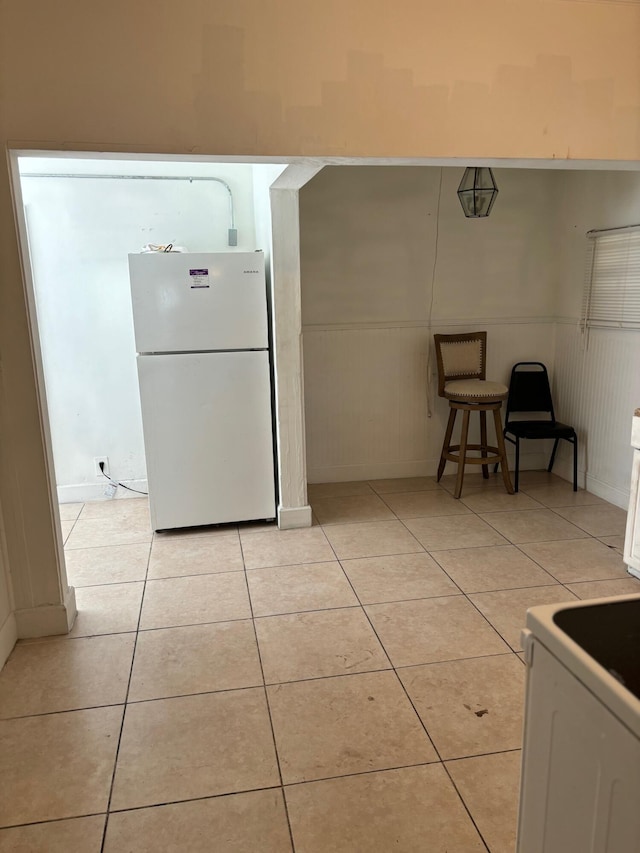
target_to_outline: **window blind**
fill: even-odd
[[[626,228],[589,232],[585,284],[582,312],[582,328],[599,327],[640,329],[640,226],[631,226]]]

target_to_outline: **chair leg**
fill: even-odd
[[[517,493],[519,490],[519,468],[520,446],[520,441],[519,437],[516,437],[515,450],[515,492]]]
[[[445,454],[448,450],[450,444],[457,413],[458,410],[454,408],[450,408],[449,417],[442,448],[441,456],[437,474],[437,481],[439,482],[445,469],[446,461]]]
[[[482,447],[481,454],[487,456],[487,434],[486,411],[482,410],[479,412],[480,418],[480,442]],[[489,479],[489,469],[488,465],[482,465],[482,474],[484,479]]]
[[[511,481],[508,466],[502,424],[500,414],[500,408],[493,409],[498,451],[500,456],[503,478],[506,490],[510,494],[514,494],[514,488]],[[516,490],[517,492],[518,460],[518,444],[516,444]]]
[[[552,471],[555,459],[557,449],[559,441],[559,438],[555,438],[554,444],[547,471],[550,472]]]
[[[578,444],[577,435],[575,435],[573,441],[574,446],[573,465],[573,490],[575,493],[578,489],[577,479],[578,453]]]
[[[470,411],[466,408],[463,412],[463,417],[460,441],[457,479],[454,494],[454,498],[459,499],[461,495],[465,469],[466,453],[466,449],[468,438],[469,419]]]

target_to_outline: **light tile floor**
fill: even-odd
[[[80,614],[69,637],[19,643],[0,676],[0,853],[219,851],[223,853],[372,853],[434,851],[510,853],[514,850],[525,668],[518,653],[526,609],[534,604],[640,592],[640,583],[626,573],[621,557],[625,512],[544,472],[523,472],[521,493],[508,497],[497,478],[467,477],[461,502],[451,497],[455,477],[393,480],[309,486],[315,526],[308,530],[280,531],[268,525],[239,525],[152,535],[144,499],[61,506],[69,579],[75,587]]]

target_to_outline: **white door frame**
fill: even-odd
[[[18,157],[39,157],[167,160],[250,164],[279,163],[289,164],[271,187],[273,321],[276,381],[276,422],[279,492],[278,520],[280,527],[305,527],[311,525],[311,510],[307,501],[304,404],[300,263],[299,190],[325,166],[361,165],[450,167],[481,166],[535,169],[637,171],[638,163],[630,161],[597,161],[472,158],[463,161],[457,158],[257,157],[147,153],[138,151],[105,153],[82,150],[53,150],[39,147],[9,150],[10,175],[22,266],[22,273],[38,395],[38,406],[56,547],[58,601],[51,603],[52,577],[41,577],[37,567],[30,566],[24,577],[12,573],[12,588],[18,637],[66,633],[76,615],[75,596],[67,581],[55,479],[51,437],[27,235],[19,176]]]

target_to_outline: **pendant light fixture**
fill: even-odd
[[[457,192],[465,217],[470,218],[479,218],[488,217],[498,193],[497,186],[491,168],[485,167],[467,167],[465,171]]]

